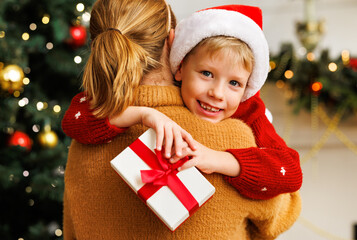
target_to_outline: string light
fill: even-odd
[[[35,31],[37,29],[37,25],[35,23],[31,23],[29,26],[30,30]]]
[[[270,61],[269,63],[270,67],[270,70],[268,71],[274,70],[276,67],[276,63],[274,61]]]
[[[61,107],[59,105],[55,105],[53,108],[53,110],[55,113],[59,113],[61,111]]]
[[[294,75],[293,71],[289,70],[287,70],[287,72],[286,70],[284,74],[285,78],[290,79],[294,76]]]
[[[45,14],[42,19],[42,23],[44,24],[48,24],[50,20],[50,16],[47,14]]]
[[[80,56],[76,56],[74,57],[74,61],[76,64],[80,64],[82,62],[82,58]]]
[[[29,74],[31,71],[32,70],[28,67],[25,67],[23,71],[25,74]]]
[[[18,104],[21,108],[22,107],[26,106],[29,102],[28,98],[21,98],[23,99],[19,100]]]
[[[320,82],[314,82],[311,87],[314,92],[316,92],[320,91],[323,87],[322,83]]]
[[[64,175],[64,171],[65,171],[63,166],[58,166],[54,171],[54,175],[59,176],[63,176]]]
[[[40,126],[37,124],[33,125],[32,128],[33,132],[38,133],[40,130]]]
[[[15,92],[14,90],[13,96],[16,98],[20,96],[21,95],[20,91],[16,90]]]
[[[83,3],[78,3],[76,6],[77,11],[79,12],[83,12],[85,8],[85,7]]]
[[[42,102],[38,102],[36,105],[38,111],[40,111],[44,109],[44,103]]]
[[[280,80],[279,80],[277,81],[276,82],[276,87],[281,89],[281,87],[282,89],[285,85],[284,81]]]
[[[350,54],[348,50],[343,50],[341,53],[341,57],[344,64],[347,64],[349,62],[350,58]]]
[[[30,36],[27,32],[26,32],[22,34],[22,39],[25,41],[29,40]]]
[[[305,47],[300,47],[300,49],[299,47],[297,51],[300,56],[306,56],[304,55],[308,52],[307,51]]]
[[[25,189],[26,194],[27,193],[31,193],[32,192],[32,188],[29,186],[28,185]]]
[[[23,83],[24,85],[28,85],[30,83],[30,79],[26,77],[24,78],[23,79]]]
[[[310,62],[315,60],[315,56],[314,53],[310,52],[306,55],[307,60],[310,61]]]
[[[23,170],[23,175],[24,177],[28,177],[29,175],[29,171],[25,170],[24,172]]]
[[[15,175],[11,174],[9,176],[9,181],[14,181],[14,176]]]
[[[62,230],[58,229],[55,231],[55,235],[58,237],[62,236]]]
[[[53,43],[52,42],[48,42],[46,45],[46,48],[49,50],[53,49]]]
[[[328,65],[328,69],[332,72],[333,72],[337,71],[337,67],[338,68],[336,63],[332,62]]]
[[[88,26],[89,24],[90,18],[91,16],[89,12],[86,12],[82,14],[82,18],[83,24],[84,26]]]

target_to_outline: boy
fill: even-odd
[[[255,135],[258,148],[238,149],[232,149],[227,152],[217,152],[193,142],[189,134],[184,131],[177,130],[177,126],[169,127],[170,131],[162,130],[161,138],[165,135],[165,152],[169,149],[175,138],[176,154],[173,158],[173,162],[185,155],[193,156],[192,160],[186,163],[183,168],[195,166],[205,173],[216,172],[226,175],[226,179],[244,196],[257,199],[268,199],[281,193],[297,191],[301,187],[302,177],[298,154],[293,150],[287,147],[284,142],[276,133],[271,124],[267,122],[264,112],[264,105],[256,94],[264,83],[269,69],[269,53],[267,43],[262,31],[261,10],[255,7],[236,5],[213,8],[197,12],[178,24],[170,55],[171,67],[176,79],[182,83],[181,91],[183,100],[186,106],[199,117],[212,122],[218,122],[233,115],[236,111],[241,101],[245,101],[252,97],[254,101],[246,108],[253,112],[240,112],[243,120],[250,125]],[[144,109],[146,113],[138,111],[138,107],[129,107],[124,113],[119,116],[101,122],[100,128],[106,129],[113,137],[126,129],[122,129],[138,122],[151,127],[158,126],[154,119],[162,119],[160,126],[170,122],[153,109]],[[63,129],[70,136],[80,141],[83,136],[79,130],[83,130],[83,125],[78,120],[74,130],[70,129],[73,125],[73,108],[63,119]],[[92,117],[88,108],[80,111],[83,116],[93,119],[92,123],[98,123]],[[99,131],[93,137],[100,141],[102,134],[108,134]],[[190,148],[182,147],[183,153],[178,150],[185,140]],[[222,159],[227,159],[226,164],[222,164]],[[79,113],[78,108],[74,107],[74,112]]]

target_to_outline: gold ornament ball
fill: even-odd
[[[9,65],[0,70],[0,84],[2,88],[2,89],[10,91],[20,90],[22,88],[23,84],[24,73],[21,67],[20,67],[16,65]]]
[[[56,133],[54,131],[50,130],[51,131],[45,131],[40,133],[39,136],[39,141],[42,146],[48,148],[52,148],[56,146],[58,142],[58,137]]]

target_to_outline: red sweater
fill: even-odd
[[[239,162],[241,171],[238,177],[230,177],[226,176],[225,178],[241,195],[254,199],[270,199],[282,193],[290,193],[299,190],[302,184],[302,173],[299,158],[299,154],[294,150],[288,147],[282,138],[276,132],[273,126],[267,118],[265,114],[265,106],[258,93],[240,105],[233,117],[243,120],[246,124],[250,126],[255,136],[255,140],[258,147],[245,148],[241,149],[228,149],[227,151],[234,155]],[[71,104],[62,121],[62,127],[64,132],[70,137],[83,144],[100,144],[109,142],[116,136],[127,129],[117,128],[109,123],[108,118],[102,119],[98,119],[93,115],[86,97],[83,92],[76,95],[72,100]]]

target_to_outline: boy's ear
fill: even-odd
[[[176,81],[182,81],[182,75],[181,71],[182,67],[182,62],[179,66],[179,67],[174,76]]]
[[[175,36],[175,31],[174,29],[170,29],[170,30],[167,40],[169,48],[170,50],[173,43]]]

